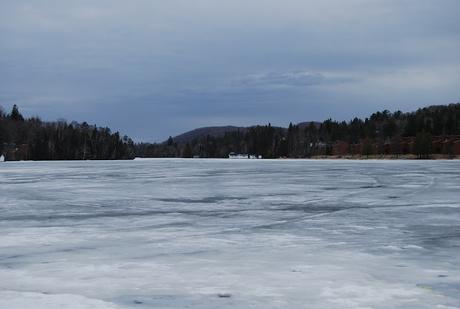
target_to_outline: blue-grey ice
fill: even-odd
[[[0,308],[239,308],[460,308],[460,161],[368,161],[152,159],[128,161],[36,162],[0,162]]]

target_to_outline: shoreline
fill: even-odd
[[[399,156],[391,155],[368,155],[370,156],[362,155],[336,155],[314,156],[309,159],[315,159],[319,160],[324,159],[359,160],[460,160],[460,155],[456,155],[452,156],[453,155],[433,154],[426,158],[420,158],[416,155],[410,154],[404,155],[397,155]]]
[[[245,161],[249,160],[253,161],[274,160],[347,160],[353,160],[362,161],[369,160],[392,161],[402,160],[413,161],[424,161],[447,160],[451,161],[460,160],[460,155],[453,156],[436,154],[426,158],[419,158],[415,155],[401,155],[397,156],[391,155],[371,155],[367,156],[363,155],[327,155],[307,157],[291,158],[284,157],[276,158],[261,158],[245,159],[221,158],[214,158],[210,157],[196,158],[168,157],[138,157],[131,159],[98,160],[21,160],[1,161],[0,163],[25,162],[78,162],[82,161],[89,162],[98,162],[108,161],[112,162],[123,161],[132,161],[154,159],[184,159],[189,160],[212,159],[222,160],[241,161]]]

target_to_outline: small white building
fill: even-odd
[[[0,155],[0,162],[4,162],[5,160],[5,159],[4,155]]]
[[[229,160],[230,159],[262,159],[262,156],[260,155],[256,156],[258,155],[243,154],[239,154],[232,152],[228,155]]]
[[[246,154],[239,154],[232,152],[228,155],[229,160],[230,159],[247,159],[250,157]]]

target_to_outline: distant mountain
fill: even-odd
[[[303,129],[310,126],[311,123],[313,123],[317,129],[318,128],[321,126],[321,122],[311,121],[307,121],[309,122],[301,122],[297,124],[298,127],[302,129]]]
[[[230,126],[213,126],[209,127],[203,127],[192,130],[173,137],[174,142],[181,144],[189,143],[198,138],[202,138],[208,136],[219,138],[220,137],[224,137],[225,133],[234,132],[239,130],[241,133],[245,133],[248,129],[255,126],[244,127]],[[321,122],[310,121],[308,122],[301,122],[295,125],[302,129],[308,127],[312,122],[316,128],[320,128]],[[275,127],[283,130],[287,130],[287,128]]]
[[[207,136],[216,137],[216,138],[223,137],[227,133],[234,132],[239,130],[241,133],[245,133],[248,129],[256,126],[243,127],[231,126],[212,126],[210,127],[203,127],[192,130],[173,137],[173,141],[179,144],[184,144],[188,142],[189,143],[198,138],[202,138]],[[320,128],[321,122],[310,121],[308,122],[301,122],[295,125],[302,129],[308,127],[311,123],[315,124],[315,128]],[[283,130],[287,130],[287,128],[275,127]]]
[[[195,139],[204,137],[208,136],[217,137],[223,137],[226,133],[241,130],[239,131],[244,132],[248,129],[244,127],[228,126],[215,126],[213,127],[203,127],[195,129],[173,137],[174,142],[181,144],[185,144],[185,143],[193,141]]]

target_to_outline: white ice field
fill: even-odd
[[[0,308],[10,309],[105,308],[418,308],[460,308],[460,161],[356,161],[153,159],[153,160],[82,162],[0,162]]]

